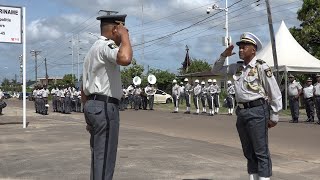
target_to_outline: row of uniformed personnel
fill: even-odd
[[[186,100],[187,109],[185,113],[190,115],[190,109],[191,95],[193,96],[193,100],[196,110],[195,114],[200,114],[200,108],[199,101],[201,101],[202,107],[202,113],[207,113],[206,108],[209,107],[209,115],[212,116],[219,113],[220,102],[220,98],[219,96],[221,92],[221,88],[217,84],[216,79],[208,79],[208,85],[203,81],[199,85],[199,81],[197,78],[193,87],[189,82],[186,77],[184,80],[185,83],[184,88],[178,85],[176,80],[173,80],[173,84],[172,93],[175,108],[173,113],[177,113],[179,109],[179,101],[182,93]],[[228,108],[228,115],[232,115],[234,107],[234,100],[235,90],[230,80],[228,83],[226,103]],[[183,91],[181,93],[181,88]]]
[[[38,85],[34,88],[33,93],[33,94],[35,109],[36,113],[42,114],[43,115],[47,115],[48,113],[48,100],[49,90],[48,90],[46,85],[42,86],[43,85]]]
[[[304,88],[302,88],[301,84],[295,80],[295,77],[291,74],[287,77],[289,78],[288,91],[289,102],[292,118],[292,120],[290,120],[290,123],[298,123],[299,119],[299,97],[303,94],[305,105],[307,115],[308,119],[304,122],[309,122],[313,123],[314,121],[314,113],[315,115],[314,109],[316,109],[318,120],[316,123],[320,125],[320,74],[316,74],[317,81],[318,82],[313,85],[312,84],[312,79],[309,77]]]
[[[149,85],[144,88],[141,88],[140,85],[136,85],[130,84],[127,89],[123,88],[123,93],[120,102],[120,110],[123,110],[128,108],[126,107],[130,104],[131,109],[133,108],[136,110],[143,108],[145,110],[146,110],[148,105],[150,110],[155,110],[153,109],[154,101],[154,96],[156,92],[156,89],[154,85],[152,84],[147,84]]]
[[[59,86],[55,87],[51,90],[52,100],[53,111],[55,112],[59,112],[68,114],[72,112],[72,111],[76,112],[80,112],[82,111],[81,104],[81,91],[71,86],[67,87],[62,86],[58,87]]]

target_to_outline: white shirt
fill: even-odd
[[[47,89],[42,89],[42,97],[43,97],[47,98],[49,93],[49,90]]]
[[[304,99],[305,98],[309,98],[313,97],[314,88],[313,85],[309,85],[311,86],[307,86],[303,88]]]
[[[290,96],[294,96],[298,95],[298,90],[301,90],[302,88],[302,87],[299,82],[294,81],[291,83],[289,83],[288,88],[288,95]]]
[[[0,91],[0,99],[2,99],[4,95],[2,91]]]
[[[320,96],[320,83],[316,82],[318,83],[314,84],[314,95],[316,96]]]
[[[120,67],[116,61],[119,48],[115,45],[114,41],[101,36],[93,45],[87,54],[84,61],[83,72],[83,90],[86,95],[97,94],[104,95],[116,98],[120,100],[122,95],[121,80]]]

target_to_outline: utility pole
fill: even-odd
[[[44,59],[45,63],[45,68],[46,80],[46,84],[48,87],[48,78],[47,67],[47,63],[46,58]]]
[[[213,10],[221,10],[225,11],[225,25],[224,30],[225,28],[226,34],[224,38],[223,36],[223,46],[224,46],[228,47],[231,43],[231,37],[230,39],[229,34],[228,17],[228,0],[225,0],[225,8],[221,8],[217,5],[215,4],[211,6],[210,5],[207,9],[207,14],[210,14],[210,11]],[[227,57],[225,61],[225,65],[228,66],[229,64],[229,57]]]
[[[71,51],[72,61],[72,83],[74,83],[74,77],[73,79],[74,71],[74,36],[72,33],[72,37],[71,41],[68,42],[71,42],[71,48],[70,46],[72,53]]]
[[[272,20],[271,10],[269,0],[266,0],[267,11],[268,15],[268,19],[270,35],[271,40],[272,48],[274,63],[275,73],[276,79],[279,85],[280,83],[279,76],[277,55],[275,39],[274,30]]]
[[[37,57],[40,53],[42,51],[32,50],[30,52],[32,55],[33,56],[35,57],[35,81],[37,84]]]
[[[80,87],[80,46],[79,33],[77,36],[77,86]]]
[[[20,68],[20,81],[22,84],[23,80],[23,59],[22,55],[19,56]]]

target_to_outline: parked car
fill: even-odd
[[[173,101],[173,100],[172,96],[161,90],[157,89],[157,90],[154,97],[154,103],[172,103]]]
[[[4,94],[3,98],[4,96],[4,99],[8,99],[12,97],[11,96],[9,93],[4,92],[3,94]]]

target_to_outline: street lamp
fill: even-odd
[[[228,47],[230,45],[231,41],[231,37],[229,37],[228,26],[228,5],[227,1],[229,0],[225,0],[225,8],[221,8],[217,5],[215,4],[211,6],[208,7],[206,12],[208,13],[206,14],[210,14],[211,10],[221,10],[225,11],[225,18],[226,16],[225,25],[226,34],[225,37],[223,39],[223,46],[227,46]],[[225,62],[227,66],[228,64],[229,66],[229,58],[227,57]]]

